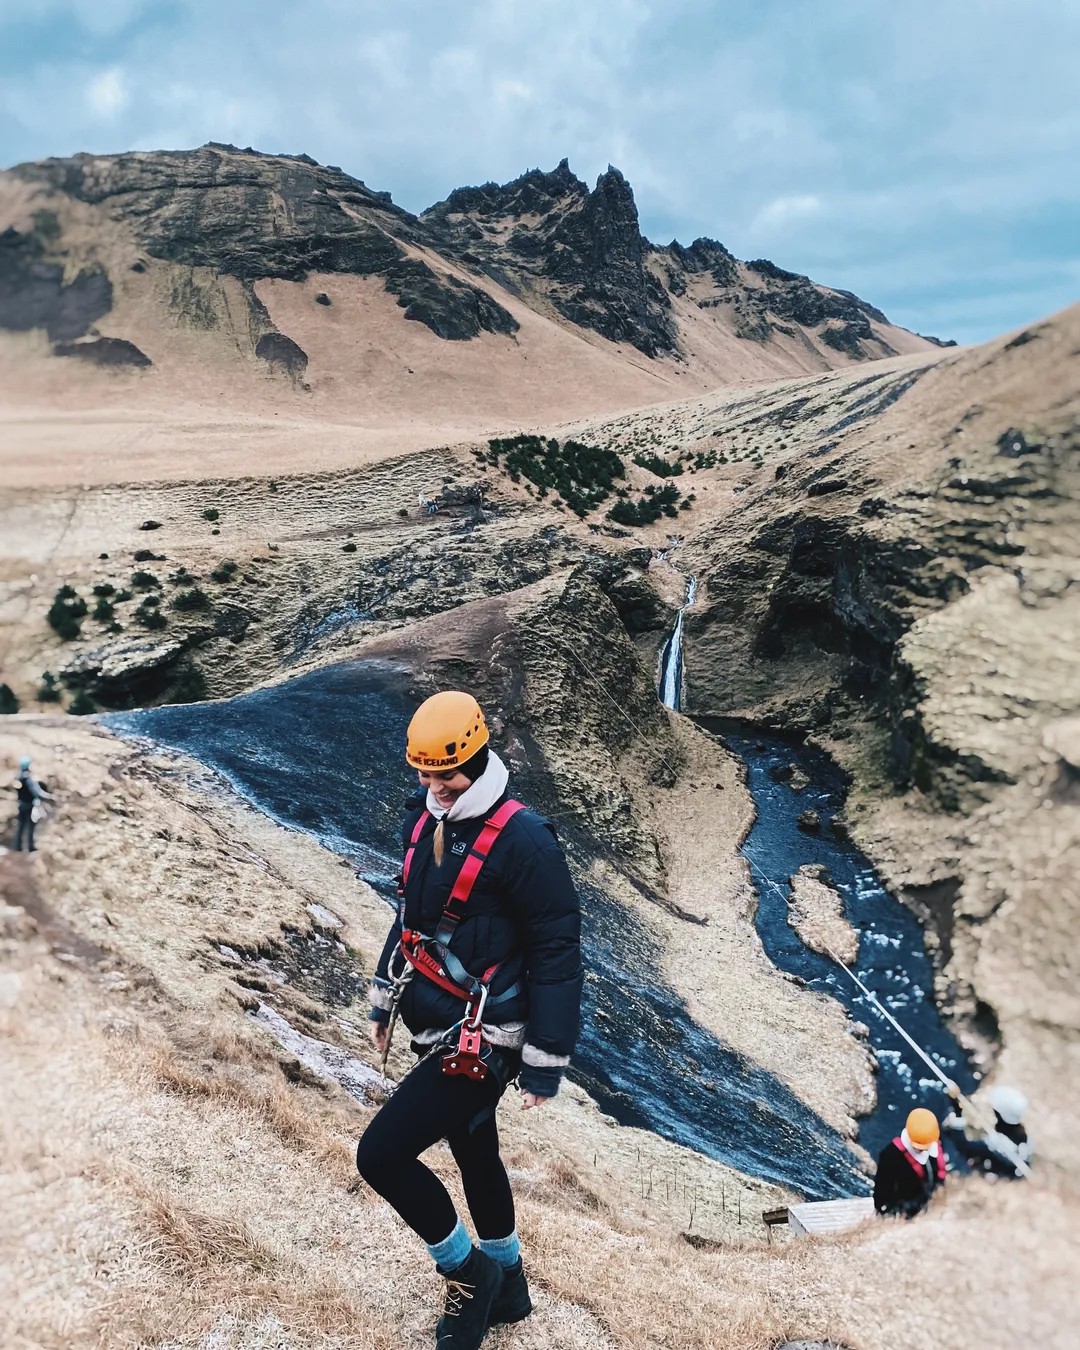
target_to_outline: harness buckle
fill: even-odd
[[[482,1057],[483,1040],[482,1016],[490,987],[483,983],[475,1003],[470,1002],[466,1016],[462,1021],[456,1049],[449,1050],[443,1057],[441,1068],[443,1073],[450,1075],[463,1075],[476,1080],[481,1080],[487,1076],[488,1068]]]

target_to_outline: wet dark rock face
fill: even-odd
[[[64,357],[74,357],[97,365],[110,366],[148,367],[153,363],[139,348],[125,339],[111,338],[97,338],[88,341],[57,343],[52,350],[54,355]]]
[[[92,324],[108,312],[112,305],[112,284],[102,270],[85,269],[65,283],[63,259],[55,259],[55,217],[40,211],[36,230],[23,234],[10,227],[0,235],[0,328],[21,332],[43,327],[53,342],[69,342],[84,335]]]

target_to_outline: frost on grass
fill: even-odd
[[[261,1003],[253,1018],[268,1029],[278,1042],[312,1072],[321,1077],[336,1082],[358,1101],[365,1105],[372,1105],[382,1101],[393,1088],[393,1084],[369,1065],[340,1048],[306,1035],[292,1027],[288,1021],[268,1005]]]

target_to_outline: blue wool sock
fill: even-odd
[[[458,1218],[455,1226],[447,1238],[438,1243],[426,1245],[428,1252],[443,1271],[450,1272],[455,1270],[467,1261],[472,1249],[471,1239],[460,1218]]]
[[[514,1266],[520,1258],[520,1246],[518,1236],[515,1229],[508,1237],[493,1239],[478,1239],[479,1249],[498,1263],[501,1267],[508,1269]]]

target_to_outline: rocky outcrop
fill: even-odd
[[[100,267],[87,266],[67,278],[65,266],[66,255],[60,240],[56,214],[46,210],[38,210],[32,230],[21,232],[10,226],[0,234],[0,328],[22,333],[41,327],[54,342],[69,342],[84,335],[92,324],[108,312],[112,305],[113,290],[109,278]]]
[[[677,335],[666,290],[646,264],[650,247],[640,232],[636,205],[630,185],[618,170],[609,166],[591,193],[563,160],[552,174],[535,170],[508,184],[461,189],[428,210],[421,218],[445,251],[482,270],[512,290],[547,302],[565,319],[617,342],[627,342],[651,357],[677,349]]]
[[[382,276],[410,317],[426,324],[441,337],[463,338],[485,331],[510,333],[518,326],[510,314],[486,293],[408,256],[408,247],[425,242],[415,219],[382,194],[339,170],[322,167],[306,156],[272,156],[212,143],[193,151],[139,153],[104,157],[83,155],[23,165],[12,171],[21,180],[101,209],[109,220],[129,225],[146,255],[186,268],[203,268],[250,283],[262,279],[301,281],[313,272]],[[67,315],[96,309],[95,318],[108,311],[112,294],[107,276],[94,283],[92,273],[62,288],[59,273],[39,278],[41,244],[36,237],[17,236],[7,245],[24,278],[30,268],[36,291],[22,280],[18,303],[8,307],[17,322],[6,322],[0,307],[0,324],[25,329],[48,318],[57,337],[74,337],[85,331],[85,323],[74,333]],[[292,352],[288,361],[272,359],[293,375],[299,374],[298,357]]]

